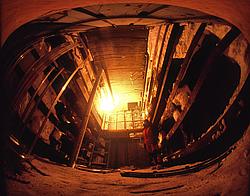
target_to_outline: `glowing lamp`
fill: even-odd
[[[117,96],[115,96],[114,101],[111,96],[107,96],[109,97],[102,97],[100,101],[100,104],[99,109],[103,112],[112,112],[117,106],[119,101],[119,97]]]

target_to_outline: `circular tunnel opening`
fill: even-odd
[[[163,168],[200,162],[209,163],[217,163],[219,157],[225,155],[243,135],[249,124],[249,102],[247,93],[249,89],[249,50],[248,43],[238,29],[219,18],[197,11],[179,7],[154,4],[116,4],[75,8],[58,12],[41,17],[24,25],[11,35],[3,47],[1,73],[1,90],[4,94],[1,98],[4,129],[12,151],[21,156],[28,157],[33,154],[46,158],[51,161],[75,166],[81,169],[90,168],[106,169],[123,168],[147,168],[152,164],[144,147],[143,120],[148,119],[152,126],[154,145],[157,145],[157,161]],[[104,98],[109,97],[114,100],[116,96],[122,101],[117,110],[110,112],[100,110],[99,105]]]

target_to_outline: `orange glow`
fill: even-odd
[[[119,96],[114,96],[114,101],[111,95],[108,96],[105,96],[100,99],[99,104],[99,110],[104,113],[109,113],[115,110],[116,108],[119,104]]]
[[[114,101],[109,90],[107,86],[103,87],[100,92],[100,96],[97,101],[97,107],[98,111],[102,114],[109,114],[114,112],[128,110],[128,102],[137,102],[141,99],[140,94],[141,93],[130,93],[132,92],[130,88],[126,87],[125,87],[121,84],[114,84],[113,86],[112,84],[112,89],[114,97]]]

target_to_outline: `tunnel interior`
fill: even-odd
[[[52,161],[56,164],[61,164],[81,169],[94,169],[107,170],[129,168],[143,169],[152,166],[149,157],[144,147],[143,126],[144,119],[148,119],[152,126],[154,142],[157,146],[157,159],[161,169],[172,166],[198,163],[214,163],[229,152],[237,141],[242,138],[249,124],[249,49],[248,42],[236,27],[222,19],[197,11],[176,6],[152,4],[112,4],[73,8],[69,10],[58,11],[38,18],[22,26],[11,35],[2,47],[1,58],[1,114],[9,151],[22,159],[28,159],[33,156]]]

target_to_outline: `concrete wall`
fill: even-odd
[[[123,0],[86,0],[64,1],[42,0],[36,0],[35,2],[32,0],[15,0],[17,1],[1,0],[1,32],[1,45],[3,44],[10,34],[22,25],[36,18],[49,12],[54,12],[60,10],[68,9],[74,7],[81,7],[98,4],[102,4],[125,3],[129,1]],[[238,27],[238,28],[244,33],[249,42],[250,38],[250,4],[248,0],[240,0],[236,1],[232,0],[205,0],[201,1],[183,0],[147,0],[143,1],[139,0],[133,0],[133,3],[153,3],[174,5],[193,9],[201,11],[222,18]]]

